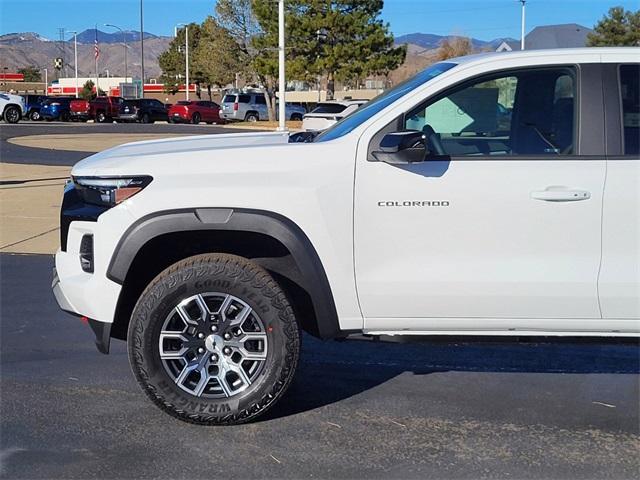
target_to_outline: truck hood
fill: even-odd
[[[194,154],[216,150],[239,149],[249,147],[255,147],[286,144],[289,136],[288,132],[254,132],[250,133],[216,134],[144,141],[125,144],[100,152],[81,161],[74,166],[71,173],[75,176],[116,175],[127,172],[140,160],[155,156],[187,154]],[[179,165],[178,159],[175,165]]]

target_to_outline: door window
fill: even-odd
[[[427,134],[428,142],[440,143],[443,151],[452,156],[527,155],[565,155],[574,153],[575,117],[574,109],[575,89],[574,75],[567,69],[546,69],[538,71],[528,71],[514,72],[464,85],[425,103],[404,116],[403,126],[405,130],[422,130]]]
[[[637,156],[640,152],[640,65],[622,65],[620,68],[620,85],[623,120],[622,122],[623,126],[624,154]]]

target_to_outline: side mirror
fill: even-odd
[[[425,142],[425,137],[423,132],[414,130],[389,133],[385,135],[380,143],[379,150],[372,152],[373,157],[379,161],[392,164],[403,164],[420,162],[424,161],[426,151]]]

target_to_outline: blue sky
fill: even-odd
[[[390,23],[392,31],[397,35],[416,32],[443,34],[460,34],[486,40],[501,37],[519,37],[520,27],[520,9],[518,0],[386,0],[382,18]],[[100,26],[105,23],[115,24],[125,29],[139,29],[139,0],[0,0],[0,34],[15,32],[33,31],[52,39],[58,39],[58,27],[81,31],[97,24],[103,30],[109,30]],[[527,32],[537,25],[564,23],[577,23],[590,27],[613,5],[621,5],[628,9],[639,9],[640,0],[527,0]],[[214,0],[144,0],[145,14],[145,31],[161,35],[171,35],[175,24],[182,22],[201,21],[213,11]]]

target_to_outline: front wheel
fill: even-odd
[[[21,113],[18,107],[10,105],[5,109],[4,114],[4,118],[7,123],[14,124],[18,123],[21,117]]]
[[[245,258],[224,254],[206,254],[188,258],[173,265],[158,275],[141,295],[134,309],[128,331],[128,350],[133,372],[145,392],[156,405],[169,414],[187,422],[210,425],[246,423],[261,415],[279,400],[292,381],[298,362],[300,346],[300,333],[293,311],[283,291],[267,271]]]
[[[303,118],[302,115],[303,114],[295,113],[291,115],[291,121],[302,121]]]
[[[96,115],[96,122],[99,123],[104,123],[107,121],[107,117],[105,113],[106,112],[98,112]]]

